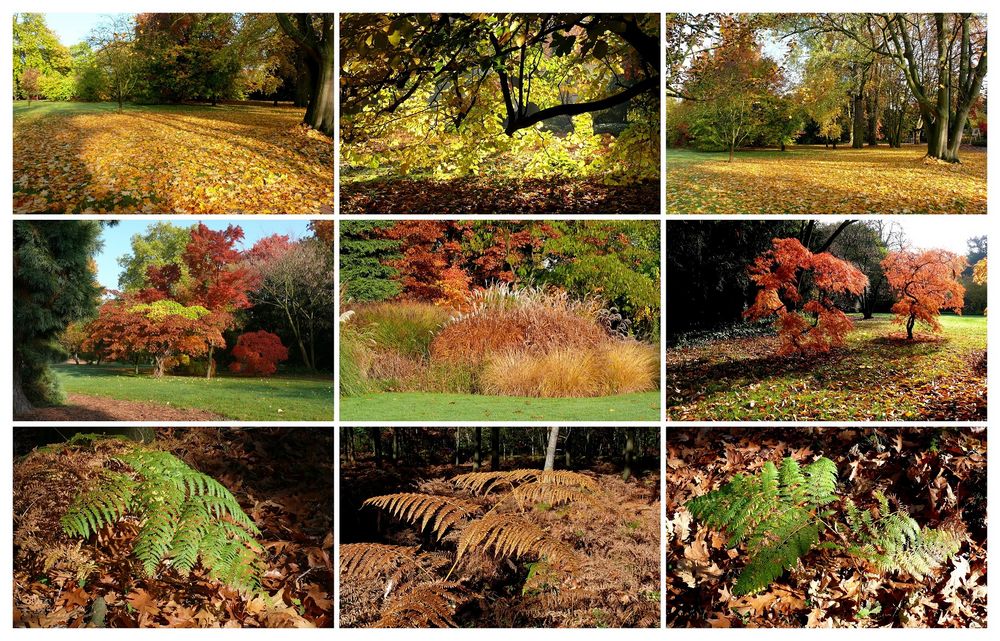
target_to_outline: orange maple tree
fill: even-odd
[[[759,287],[754,304],[744,312],[744,317],[753,320],[775,317],[780,340],[778,355],[798,354],[803,355],[827,352],[832,347],[844,344],[847,334],[853,326],[849,318],[837,307],[834,297],[843,294],[860,295],[868,285],[868,278],[854,265],[827,252],[813,254],[795,238],[773,238],[771,249],[757,257],[748,270],[751,280]],[[805,274],[811,275],[813,297],[803,303],[803,294],[800,290],[800,285]],[[795,309],[801,303],[801,313]]]
[[[908,339],[912,341],[914,325],[919,321],[934,332],[941,332],[941,327],[938,318],[942,310],[951,310],[960,314],[963,307],[965,288],[958,280],[967,265],[967,258],[942,249],[932,249],[921,251],[907,250],[889,253],[881,264],[889,284],[899,299],[892,307],[897,322],[905,325]]]

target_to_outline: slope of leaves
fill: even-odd
[[[200,213],[207,214],[264,213],[316,214],[333,212],[333,141],[300,125],[301,109],[248,106],[184,106],[128,107],[122,115],[105,108],[65,106],[59,108],[35,107],[38,111],[20,110],[13,124],[14,213]]]
[[[333,626],[333,493],[332,489],[333,437],[329,430],[297,428],[158,428],[155,446],[171,453],[229,487],[249,517],[260,527],[264,566],[261,594],[245,596],[213,579],[199,565],[185,578],[165,565],[155,577],[144,577],[140,563],[131,553],[140,525],[130,518],[85,540],[73,540],[62,534],[58,520],[79,490],[97,476],[123,449],[115,440],[100,441],[94,448],[36,450],[14,462],[14,625],[33,627],[85,627],[93,621],[95,611],[107,607],[103,627],[322,627]],[[51,428],[22,428],[15,439],[15,453],[24,454],[35,444],[52,440]]]
[[[949,214],[986,214],[986,151],[978,148],[962,148],[960,165],[925,161],[926,147],[908,145],[897,150],[886,147],[855,149],[845,148],[797,147],[784,152],[772,151],[740,152],[731,164],[725,154],[707,154],[678,150],[667,150],[666,212],[676,214],[897,214],[922,213]]]
[[[985,317],[941,317],[942,337],[918,336],[916,341],[908,341],[886,314],[865,321],[854,315],[855,325],[844,346],[817,358],[773,357],[779,338],[771,336],[713,340],[666,350],[666,413],[669,420],[986,420],[986,375],[979,363],[986,346]]]
[[[755,426],[751,427],[676,427],[668,430],[666,470],[666,618],[668,627],[982,627],[986,625],[986,428],[868,428]],[[740,474],[758,474],[765,462],[790,457],[809,462],[821,456],[833,460],[841,474],[841,486],[863,506],[877,506],[880,492],[888,497],[890,513],[904,512],[924,527],[958,540],[959,553],[939,569],[916,576],[911,572],[881,573],[878,554],[872,554],[870,562],[844,551],[838,530],[826,528],[808,563],[798,565],[760,592],[738,598],[734,587],[747,559],[727,549],[727,536],[694,518],[684,504]]]
[[[607,185],[595,179],[520,179],[483,176],[451,179],[392,179],[342,183],[340,197],[341,212],[345,214],[413,215],[420,214],[459,215],[474,215],[494,212],[515,215],[647,214],[656,216],[659,212],[659,182],[647,181],[632,185]]]

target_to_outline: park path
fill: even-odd
[[[225,420],[226,417],[203,410],[178,408],[155,403],[130,401],[68,393],[65,406],[38,408],[27,414],[15,417],[17,420],[38,421],[192,421]]]

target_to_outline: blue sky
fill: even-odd
[[[87,39],[92,29],[102,23],[109,14],[83,13],[47,13],[45,16],[47,25],[56,34],[63,45],[69,47]]]
[[[118,257],[131,253],[131,236],[144,233],[153,222],[148,220],[138,221],[123,220],[113,227],[105,227],[102,232],[103,248],[95,258],[98,270],[98,280],[102,286],[111,289],[117,289],[119,275],[121,271],[117,261]],[[249,249],[259,239],[274,234],[287,235],[294,239],[310,236],[307,220],[256,220],[210,219],[202,221],[210,229],[221,230],[232,224],[240,226],[244,232],[244,239],[240,248]],[[192,226],[197,221],[186,220],[169,221],[176,226]]]

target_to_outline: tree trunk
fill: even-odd
[[[482,427],[478,426],[474,428],[473,451],[472,470],[477,472],[481,470],[482,454]]]
[[[310,68],[305,59],[306,55],[300,50],[296,56],[296,72],[294,102],[294,106],[299,107],[308,107],[312,84]]]
[[[355,445],[355,427],[346,427],[347,435],[347,442],[346,453],[347,461],[352,464],[356,462]]]
[[[731,143],[729,147],[729,153],[728,162],[733,162],[734,154],[734,149],[735,143]]]
[[[910,315],[908,319],[906,324],[907,336],[908,340],[913,340],[913,331],[916,319],[915,315]]]
[[[381,467],[382,459],[382,449],[381,428],[373,427],[369,428],[371,437],[373,442],[373,450],[376,467]]]
[[[13,377],[13,415],[16,417],[27,414],[35,409],[33,405],[29,400],[24,392],[23,387],[20,364],[16,362],[14,366]]]
[[[544,469],[546,471],[552,471],[554,468],[554,464],[557,448],[559,431],[559,427],[551,427],[549,430]]]
[[[626,428],[626,440],[623,453],[624,463],[622,478],[626,481],[631,477],[633,473],[635,450],[635,428]]]
[[[567,428],[564,441],[564,465],[566,469],[571,469],[572,465],[571,448],[573,432],[572,428]]]
[[[853,109],[852,148],[857,149],[863,148],[864,144],[864,134],[865,124],[862,92],[859,90],[857,94],[852,97],[853,101]]]
[[[334,137],[334,99],[335,73],[333,59],[333,45],[331,44],[328,55],[324,55],[323,59],[318,66],[318,75],[314,81],[309,104],[305,117],[304,122],[317,130]]]
[[[214,361],[213,357],[214,353],[214,346],[209,345],[209,348],[207,360],[206,374],[205,379],[211,379],[213,374],[213,365]]]
[[[165,365],[167,357],[165,356],[156,356],[155,359],[155,368],[153,374],[154,378],[162,378],[165,374]]]
[[[500,427],[496,426],[491,428],[491,471],[499,471],[500,467],[501,452],[500,449]]]

